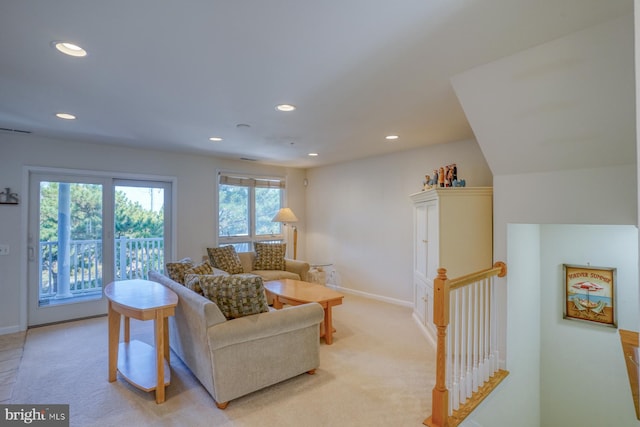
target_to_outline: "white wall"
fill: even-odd
[[[338,284],[343,288],[398,303],[410,304],[412,300],[412,205],[408,196],[421,190],[425,174],[431,175],[433,169],[453,163],[457,164],[459,178],[465,178],[468,186],[492,186],[492,177],[487,165],[475,141],[460,141],[324,167],[307,170],[308,183],[306,199],[307,205],[308,228],[306,238],[308,259],[313,262],[333,262],[338,276]]]
[[[506,331],[509,348],[507,365],[499,368],[508,370],[510,374],[500,385],[466,421],[462,426],[502,426],[539,427],[541,418],[540,409],[540,333],[540,226],[531,224],[508,224],[507,243],[508,252],[506,256],[498,256],[494,259],[506,261],[508,270],[507,277],[503,279],[496,278],[497,287],[507,291],[499,295],[498,307],[506,306],[506,294],[509,293],[509,304],[514,304],[505,322],[504,313],[500,313],[498,323],[508,325]]]
[[[512,372],[487,401],[480,405],[471,418],[480,425],[493,427],[528,426],[540,426],[538,418],[522,417],[523,413],[531,415],[540,412],[541,378],[540,368],[533,364],[531,358],[542,353],[535,326],[531,326],[528,318],[538,319],[540,314],[534,315],[531,310],[541,313],[540,303],[531,307],[526,302],[530,300],[532,289],[539,293],[542,286],[547,284],[541,279],[536,286],[529,281],[524,283],[520,282],[531,266],[520,262],[512,264],[511,259],[520,260],[519,251],[532,243],[530,238],[520,241],[509,235],[514,224],[576,224],[635,225],[636,215],[636,186],[635,165],[617,167],[548,173],[501,176],[494,176],[494,260],[507,259],[509,269],[503,294],[499,296],[506,302],[507,330],[502,332],[508,337],[506,352],[506,368]],[[580,362],[572,362],[571,366],[584,369]],[[637,262],[625,266],[626,270],[636,268]],[[528,393],[529,399],[522,399],[522,393]],[[534,260],[532,265],[542,265]],[[618,185],[607,185],[613,181]],[[541,330],[540,335],[549,332]],[[528,339],[532,330],[534,335]],[[564,255],[571,255],[571,250]]]
[[[637,303],[638,297],[638,271],[637,228],[633,226],[545,225],[541,228],[540,320],[541,330],[541,426],[597,425],[638,426],[617,329],[563,319],[563,279],[562,264],[590,265],[616,268],[616,299],[618,329],[634,330],[640,319]]]
[[[477,67],[452,77],[451,81],[469,122],[494,175],[505,175],[611,166],[632,162],[635,155],[634,103],[633,16],[625,15]]]
[[[34,166],[169,176],[177,178],[177,246],[177,257],[189,256],[199,260],[206,252],[206,247],[215,244],[217,228],[215,221],[216,170],[220,168],[258,174],[271,174],[286,177],[289,184],[288,202],[301,220],[299,227],[304,230],[305,209],[303,184],[305,170],[289,169],[257,165],[253,163],[220,159],[213,157],[124,148],[115,146],[90,144],[41,138],[36,136],[0,134],[0,188],[9,187],[20,195],[22,203],[18,206],[0,205],[0,243],[10,245],[10,256],[0,256],[0,288],[2,295],[0,302],[0,334],[18,331],[23,320],[20,314],[24,309],[20,291],[26,286],[26,233],[26,210],[28,195],[22,179],[25,166]],[[299,239],[302,243],[299,258],[304,258],[304,235]]]

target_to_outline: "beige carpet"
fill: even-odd
[[[334,308],[334,325],[337,330],[333,345],[328,346],[321,342],[321,364],[315,375],[305,374],[232,401],[225,411],[217,409],[206,391],[172,352],[172,383],[167,389],[167,401],[159,405],[155,404],[154,393],[141,392],[119,377],[115,383],[107,382],[107,318],[84,320],[29,330],[12,397],[12,403],[31,404],[70,403],[70,426],[364,426],[419,426],[430,412],[431,394],[435,379],[435,350],[421,334],[411,318],[409,309],[347,294],[342,305]],[[132,337],[147,342],[152,340],[152,322],[132,321]]]

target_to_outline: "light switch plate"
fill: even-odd
[[[0,244],[0,256],[7,255],[9,255],[10,249],[9,245],[4,244]]]

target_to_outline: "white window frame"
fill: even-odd
[[[255,204],[256,203],[255,190],[257,186],[250,181],[280,181],[282,190],[280,196],[280,208],[285,207],[286,195],[286,177],[269,175],[257,175],[234,171],[224,170],[219,170],[216,175],[216,192],[215,196],[216,204],[215,214],[216,220],[216,237],[218,246],[241,244],[248,244],[248,251],[254,251],[254,242],[285,242],[282,224],[279,225],[280,233],[265,235],[256,235],[256,227]],[[220,220],[219,216],[221,176],[232,177],[242,180],[247,180],[247,185],[249,192],[249,204],[248,208],[249,224],[249,233],[245,236],[220,236]],[[240,182],[237,186],[243,186]]]

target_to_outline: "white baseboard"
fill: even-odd
[[[425,337],[433,346],[437,348],[436,340],[435,338],[427,329],[421,322],[414,312],[412,315],[412,317],[418,326],[420,330]]]
[[[13,326],[12,326],[0,328],[0,335],[13,334],[11,333],[21,332],[22,330],[19,325],[15,325]]]
[[[329,284],[326,286],[332,288],[338,291],[344,293],[356,295],[380,301],[386,302],[392,304],[410,308],[413,307],[413,303],[409,301],[405,301],[393,298],[378,295],[356,290],[351,289]]]

